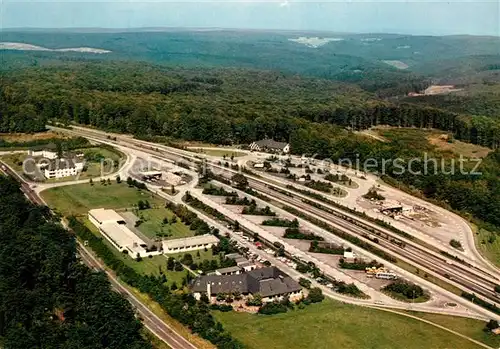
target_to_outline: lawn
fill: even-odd
[[[473,230],[475,234],[476,241],[476,245],[480,251],[482,255],[497,266],[500,267],[500,240],[498,232],[491,232],[485,229],[478,229],[477,226],[473,226]]]
[[[101,156],[104,160],[103,164],[99,161],[86,161],[87,169],[86,171],[80,174],[80,179],[100,177],[102,175],[108,175],[113,173],[117,171],[119,167],[120,160],[124,159],[124,155],[117,151],[104,148],[94,147],[89,148],[79,149],[74,152],[86,154],[99,154],[99,159]]]
[[[145,235],[151,238],[155,238],[158,233],[166,234],[165,239],[172,239],[184,237],[194,236],[194,231],[191,230],[178,218],[176,223],[172,224],[163,224],[163,219],[168,218],[170,222],[173,215],[173,212],[163,207],[161,208],[151,209],[138,211],[136,215],[144,221],[138,228]]]
[[[119,184],[112,180],[110,185],[103,185],[96,181],[93,186],[88,183],[52,188],[40,193],[50,208],[54,209],[65,216],[74,215],[82,215],[87,214],[88,210],[95,208],[107,208],[112,209],[125,208],[129,208],[136,204],[140,200],[148,200],[154,206],[163,206],[165,201],[144,190],[139,190],[135,188],[131,188],[123,182]]]
[[[485,324],[481,321],[467,318],[455,317],[437,314],[413,312],[409,312],[410,314],[424,319],[430,321],[458,332],[469,337],[482,342],[494,348],[500,347],[500,336],[489,333],[483,331]]]
[[[304,309],[300,309],[283,314],[268,316],[252,314],[231,312],[225,313],[215,312],[215,316],[231,334],[252,349],[268,348],[279,349],[307,348],[322,349],[341,348],[358,349],[388,349],[392,348],[419,349],[434,349],[454,348],[467,349],[480,347],[473,343],[425,323],[396,314],[384,312],[379,310],[344,304],[326,299],[323,303],[310,305]]]
[[[206,251],[202,249],[203,250],[185,252],[191,254],[195,263],[199,263],[205,260],[219,259],[219,255],[218,254],[214,255],[213,256],[212,251],[213,250],[209,249]],[[183,257],[185,253],[178,253],[176,254],[169,254],[168,256],[176,259],[180,261]],[[199,252],[199,256],[198,258],[198,254]]]
[[[14,153],[12,154],[7,154],[0,156],[0,159],[6,163],[14,170],[20,174],[22,174],[23,170],[23,161],[27,158],[27,154],[25,153]]]

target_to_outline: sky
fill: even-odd
[[[111,28],[174,27],[192,27],[293,30],[301,30],[364,33],[388,33],[434,35],[468,34],[473,35],[491,35],[500,36],[500,0],[469,1],[459,0],[415,0],[411,1],[403,0],[382,1],[378,0],[325,0],[321,1],[305,0],[179,0],[175,1],[171,0],[62,0],[58,1],[36,0],[0,0],[0,28],[76,28],[88,27]]]

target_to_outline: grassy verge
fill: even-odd
[[[271,348],[275,349],[308,348],[318,348],[383,349],[394,348],[417,349],[426,348],[431,349],[454,348],[469,349],[480,347],[474,343],[428,324],[397,314],[352,305],[348,305],[325,299],[323,303],[310,305],[304,309],[292,311],[287,313],[270,316],[232,312],[224,313],[216,312],[215,316],[235,337],[251,348]]]
[[[396,264],[400,267],[410,272],[415,275],[419,276],[428,281],[432,283],[457,295],[461,295],[462,291],[458,288],[444,281],[439,278],[432,275],[428,274],[409,264],[403,261],[398,260]]]
[[[240,152],[226,149],[214,149],[192,148],[188,148],[187,150],[198,153],[213,156],[217,156],[221,157],[225,156],[228,160],[232,156],[236,158],[236,157],[240,157],[246,155],[244,152]]]
[[[498,232],[492,232],[482,228],[480,229],[476,226],[471,224],[474,234],[476,245],[483,256],[494,264],[498,267],[500,267],[500,240]]]
[[[412,303],[423,303],[429,301],[430,297],[428,294],[424,294],[423,296],[415,298],[416,299],[410,299],[401,294],[394,292],[392,292],[384,290],[380,291],[391,297],[395,299],[403,302]]]
[[[153,300],[147,295],[134,288],[131,287],[122,281],[123,280],[118,279],[122,285],[128,289],[131,293],[145,305],[156,315],[164,322],[170,326],[178,333],[192,343],[199,349],[213,349],[216,347],[214,345],[194,334],[187,328],[166,313],[158,303]]]

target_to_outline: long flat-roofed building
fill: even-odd
[[[207,234],[203,235],[195,236],[191,237],[169,240],[165,240],[162,242],[163,248],[163,253],[176,253],[190,251],[207,248],[208,249],[215,245],[219,242],[218,238],[213,235]]]
[[[148,251],[148,247],[146,243],[126,226],[126,222],[118,213],[113,210],[100,208],[91,210],[88,213],[88,218],[99,230],[104,237],[116,248],[121,252],[126,251],[134,258],[138,255],[141,257],[146,257],[150,255],[158,255],[162,253],[161,251]]]

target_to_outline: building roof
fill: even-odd
[[[249,261],[244,257],[240,256],[242,257],[233,258],[234,261],[238,264]]]
[[[109,209],[100,208],[98,209],[93,209],[88,211],[89,215],[90,215],[100,224],[102,224],[108,222],[113,222],[117,223],[120,222],[124,222],[124,218],[118,214],[118,213],[113,210]]]
[[[297,282],[276,267],[266,267],[235,275],[209,275],[201,276],[195,279],[191,287],[193,292],[207,292],[207,283],[211,283],[211,294],[224,293],[228,293],[236,291],[243,293],[259,294],[264,297],[269,297],[299,291],[303,288]]]
[[[195,236],[191,237],[169,240],[165,240],[162,242],[164,249],[180,248],[188,246],[207,244],[215,244],[219,242],[218,238],[213,235],[209,234]]]
[[[156,171],[152,170],[154,171],[146,171],[140,172],[141,175],[146,176],[161,176],[162,174],[162,172],[160,171]]]
[[[247,278],[246,274],[242,273],[243,274],[221,275],[207,275],[201,276],[195,279],[191,287],[193,292],[207,292],[207,284],[210,284],[212,294],[225,293],[229,293],[237,291],[241,293],[248,293]]]
[[[224,274],[225,273],[231,273],[236,272],[241,270],[242,269],[238,266],[234,266],[230,267],[222,268],[215,270],[216,273]]]
[[[289,143],[275,141],[272,139],[263,139],[265,140],[260,140],[255,142],[259,147],[273,149],[283,150],[288,144]]]
[[[229,253],[231,254],[226,254],[225,257],[229,259],[235,259],[241,257],[242,257],[242,255],[238,253]]]
[[[61,159],[57,159],[49,160],[51,161],[47,164],[46,169],[50,171],[66,169],[72,169],[76,167],[75,162],[73,159],[69,158],[59,158]]]
[[[143,252],[145,248],[146,243],[141,239],[124,224],[120,224],[116,222],[106,222],[100,225],[100,229],[112,240],[122,249],[127,249],[132,252]]]
[[[242,268],[250,266],[255,266],[255,264],[251,262],[247,261],[239,263],[238,262],[238,267],[241,268]]]

